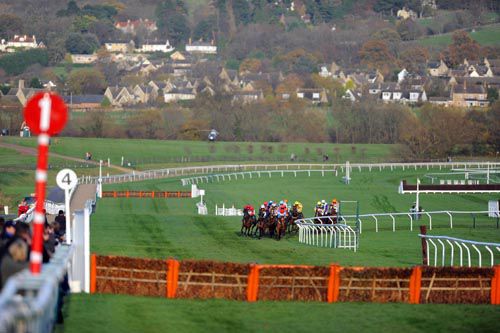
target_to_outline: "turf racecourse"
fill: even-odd
[[[201,301],[183,300],[170,300],[159,298],[138,297],[111,295],[81,295],[72,295],[65,310],[67,315],[64,325],[58,328],[56,332],[191,332],[372,332],[404,332],[408,333],[419,332],[425,333],[438,332],[471,332],[492,333],[500,331],[500,308],[486,305],[419,305],[395,304],[343,303],[336,304],[293,302],[264,302],[252,303],[216,300]]]
[[[91,223],[91,252],[99,254],[162,258],[172,256],[181,259],[193,258],[226,261],[325,265],[335,261],[342,265],[385,266],[412,266],[421,262],[420,242],[417,236],[417,222],[413,232],[409,231],[409,221],[397,221],[397,232],[392,232],[390,221],[379,221],[381,232],[375,234],[373,223],[364,222],[360,250],[356,253],[347,250],[319,248],[299,244],[296,237],[287,237],[279,242],[269,239],[258,240],[239,236],[240,217],[213,217],[214,204],[242,206],[247,203],[257,204],[266,200],[301,200],[304,204],[306,216],[310,216],[315,202],[319,199],[359,200],[361,213],[407,211],[415,199],[414,195],[401,195],[396,192],[399,181],[404,178],[413,183],[417,178],[430,171],[420,170],[353,172],[350,186],[342,185],[340,177],[329,175],[268,177],[199,184],[207,192],[206,199],[210,216],[196,215],[195,204],[199,199],[100,199]],[[73,295],[65,308],[67,319],[60,332],[163,332],[167,331],[190,332],[289,332],[334,331],[357,332],[500,332],[500,308],[486,305],[428,305],[344,303],[334,304],[290,302],[258,302],[253,304],[219,300],[201,301],[107,295]],[[473,229],[470,215],[454,220],[454,229],[449,230],[447,218],[434,218],[432,234],[442,234],[477,240],[499,241],[500,233],[492,219],[477,218],[478,227]],[[447,209],[454,210],[486,210],[488,199],[496,199],[496,195],[421,195],[421,204],[427,211]],[[185,190],[178,179],[168,179],[105,186],[104,190]],[[344,212],[354,211],[354,206],[346,205]]]
[[[341,178],[328,173],[323,177],[318,174],[269,178],[264,175],[260,178],[200,184],[207,192],[206,200],[210,215],[200,216],[196,214],[195,203],[200,199],[117,199],[107,198],[99,200],[91,227],[91,248],[94,253],[144,257],[165,258],[171,256],[181,259],[192,258],[244,262],[326,265],[334,261],[343,265],[384,266],[411,266],[421,262],[420,241],[417,235],[419,222],[414,222],[414,231],[410,232],[409,219],[397,220],[395,233],[391,231],[392,225],[389,219],[379,219],[380,232],[375,234],[373,221],[364,221],[360,250],[356,253],[340,249],[317,248],[299,244],[296,237],[286,237],[280,242],[268,239],[258,240],[239,236],[240,217],[217,217],[213,215],[216,204],[234,205],[239,208],[248,203],[256,205],[264,201],[286,199],[293,201],[298,200],[303,203],[305,216],[311,216],[315,202],[321,199],[359,200],[361,213],[407,212],[415,199],[415,195],[401,195],[397,193],[398,182],[403,178],[413,182],[428,170],[371,171],[353,172],[351,185],[341,184]],[[500,230],[494,228],[496,220],[483,217],[476,219],[478,228],[472,230],[472,217],[468,215],[454,218],[454,229],[450,230],[447,215],[433,217],[433,229],[430,234],[442,234],[469,239],[496,241],[500,240]],[[488,199],[494,199],[495,195],[421,195],[421,204],[426,211],[448,210],[486,210]],[[104,189],[129,190],[183,190],[179,180],[169,179],[109,186]],[[354,205],[348,204],[342,208],[345,213],[354,212]]]

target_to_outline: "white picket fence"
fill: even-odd
[[[471,267],[475,262],[479,267],[483,267],[483,256],[490,267],[500,263],[500,243],[492,243],[467,240],[445,236],[424,235],[420,234],[418,236],[426,242],[427,252],[427,264],[433,266],[453,266],[457,264],[460,266],[466,266]]]
[[[302,164],[296,163],[294,164],[259,164],[215,165],[186,167],[157,169],[158,170],[141,171],[118,175],[113,175],[102,177],[102,183],[120,183],[181,176],[203,175],[254,171],[309,170],[337,170],[343,174],[347,164]],[[352,163],[348,166],[350,171],[356,170],[361,171],[364,169],[369,171],[390,169],[391,171],[399,169],[403,170],[412,169],[416,170],[424,168],[428,170],[432,168],[446,169],[457,168],[463,168],[500,167],[500,162],[424,162],[420,163]],[[81,176],[78,183],[97,183],[99,177],[89,176]]]
[[[215,207],[215,215],[218,216],[243,216],[243,211],[244,210],[235,208],[234,205],[232,207],[228,208],[225,207],[225,204],[223,204],[220,208],[217,204]]]
[[[350,249],[356,252],[358,247],[358,236],[356,232],[352,227],[345,224],[333,224],[333,217],[327,216],[322,219],[328,219],[331,224],[323,224],[324,220],[317,218],[306,218],[295,221],[295,223],[298,227],[299,243],[321,247],[338,248]]]

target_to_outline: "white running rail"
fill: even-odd
[[[244,179],[260,178],[264,176],[271,178],[273,174],[283,177],[286,174],[293,174],[296,178],[298,174],[306,174],[310,177],[312,173],[320,173],[323,177],[327,174],[332,174],[338,176],[338,169],[323,169],[319,170],[311,169],[306,170],[279,170],[257,171],[250,171],[233,173],[219,174],[215,174],[205,175],[180,179],[183,186],[192,184],[205,183],[217,181],[225,181],[238,180],[239,178]]]
[[[346,164],[315,164],[311,163],[305,164],[296,164],[245,164],[215,165],[184,167],[159,169],[146,171],[140,171],[124,174],[107,176],[102,178],[102,183],[119,183],[180,176],[203,175],[218,173],[258,171],[279,170],[337,170],[344,174]],[[500,162],[424,162],[420,163],[350,163],[350,170],[356,170],[361,171],[365,169],[369,171],[389,169],[392,171],[396,169],[413,169],[415,170],[423,168],[429,170],[432,168],[447,169],[456,168],[477,168],[489,166],[490,167],[500,167]],[[78,183],[97,183],[99,177],[89,176],[81,176]]]
[[[71,260],[73,252],[73,246],[62,244],[57,246],[54,254],[49,263],[43,265],[41,274],[37,276],[32,275],[27,268],[8,279],[0,295],[0,332],[37,332],[41,333],[46,332],[52,332],[56,322],[56,318],[58,303],[61,291],[59,285],[66,275],[71,264]]]
[[[451,230],[453,227],[453,217],[459,215],[483,215],[488,218],[488,214],[492,211],[458,211],[444,210],[442,211],[431,211],[427,212],[425,211],[417,213],[408,212],[408,213],[403,212],[385,213],[366,214],[354,215],[342,215],[338,218],[342,223],[355,225],[357,217],[360,227],[360,234],[362,231],[362,224],[368,222],[373,222],[375,225],[375,231],[379,232],[379,220],[388,221],[392,226],[392,231],[396,232],[396,222],[405,223],[406,226],[409,226],[410,231],[413,231],[413,225],[415,221],[420,222],[426,221],[429,226],[429,230],[432,230],[433,224],[433,217],[435,220],[438,216],[445,217]]]
[[[500,243],[492,243],[467,240],[445,236],[424,235],[418,234],[420,238],[425,240],[427,249],[427,263],[431,266],[445,266],[447,265],[454,266],[456,260],[459,266],[464,266],[471,267],[473,264],[473,259],[477,258],[477,263],[479,267],[483,267],[483,262],[491,267],[500,262]],[[431,257],[431,251],[433,254]]]
[[[306,244],[320,247],[339,248],[343,248],[352,250],[356,253],[358,245],[358,239],[356,231],[346,224],[323,224],[324,220],[317,218],[306,218],[295,221],[295,224],[298,226],[299,242]],[[323,217],[323,219],[328,219],[330,223],[333,223],[333,217]]]
[[[215,215],[218,216],[243,216],[243,211],[242,209],[238,209],[233,206],[229,208],[226,208],[224,203],[220,208],[217,204],[215,207]]]

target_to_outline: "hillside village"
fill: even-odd
[[[185,51],[178,51],[167,41],[146,41],[139,49],[135,48],[133,41],[127,42],[107,41],[104,47],[108,53],[100,57],[96,54],[71,54],[72,64],[93,64],[98,62],[115,64],[119,73],[136,76],[140,83],[128,86],[118,85],[106,87],[104,94],[87,94],[66,96],[71,108],[84,110],[101,108],[106,105],[120,109],[140,105],[154,105],[195,99],[199,95],[207,94],[213,96],[217,93],[230,95],[234,102],[255,103],[264,99],[263,85],[271,87],[270,93],[279,100],[286,101],[292,98],[302,99],[313,104],[327,104],[332,97],[324,87],[298,87],[293,91],[284,91],[275,88],[286,79],[282,72],[254,73],[247,71],[237,71],[224,68],[222,62],[207,57],[217,54],[217,47],[214,42],[190,41],[185,46]],[[378,70],[365,71],[357,68],[342,68],[335,63],[318,65],[317,72],[320,77],[337,81],[346,89],[341,97],[354,102],[366,99],[387,103],[415,104],[428,102],[436,105],[463,107],[487,107],[489,103],[487,96],[488,89],[500,90],[500,59],[484,59],[477,61],[471,61],[464,59],[462,64],[449,68],[443,60],[426,62],[424,71],[412,73],[404,68],[397,74],[397,81],[393,82],[386,80]],[[12,40],[2,42],[5,52],[34,48],[44,48],[43,42],[37,43],[35,36],[21,36],[15,35]],[[15,102],[15,97],[22,106],[39,89],[26,87],[23,80],[19,80],[17,87],[12,87],[1,100]],[[127,31],[134,31],[134,26],[147,23],[147,19],[134,22],[117,22],[116,26]],[[437,96],[428,96],[428,87],[432,84],[440,84],[445,87],[444,94]],[[212,76],[197,71],[196,67],[205,63],[212,68],[211,72],[217,74]],[[168,58],[148,59],[148,53],[155,52],[169,53]],[[59,91],[58,87],[51,82],[45,89]],[[169,78],[165,80],[149,79],[160,74]]]
[[[73,112],[74,121],[63,135],[157,138],[201,140],[208,129],[217,129],[222,140],[297,141],[351,143],[404,143],[413,156],[438,156],[453,149],[465,153],[480,151],[495,153],[498,149],[497,113],[500,108],[500,5],[495,1],[481,0],[473,7],[469,1],[429,0],[406,1],[392,0],[343,0],[331,3],[297,0],[252,2],[233,0],[224,3],[202,2],[189,6],[181,1],[151,0],[144,3],[128,0],[113,4],[96,4],[90,1],[63,1],[47,3],[47,14],[52,20],[39,21],[21,6],[9,5],[0,17],[0,128],[16,132],[21,124],[21,109],[36,92],[50,90],[60,94]],[[452,122],[456,128],[476,128],[484,132],[479,140],[462,131],[443,132],[440,140],[435,138],[436,128]],[[26,0],[27,9],[33,4]]]

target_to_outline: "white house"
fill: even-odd
[[[179,89],[177,88],[173,88],[173,89],[169,91],[164,93],[164,99],[165,103],[173,102],[181,100],[191,100],[195,99],[196,95],[196,93],[194,89],[183,88]]]
[[[196,42],[192,42],[190,38],[188,43],[185,47],[186,52],[192,53],[209,54],[216,54],[217,52],[217,46],[215,45],[213,40],[212,39],[211,43],[200,41]]]
[[[93,63],[97,61],[97,54],[72,54],[71,57],[72,63],[77,64],[89,64]]]
[[[151,41],[147,40],[139,49],[136,49],[137,52],[161,52],[166,53],[174,51],[176,49],[172,46],[171,46],[168,40],[164,41],[155,41],[157,40]]]
[[[29,36],[25,35],[21,36],[19,35],[15,35],[13,39],[7,42],[7,47],[22,48],[37,48],[38,46],[35,35]]]
[[[122,32],[127,33],[135,34],[139,28],[143,28],[150,32],[157,30],[157,27],[155,21],[141,18],[142,19],[134,20],[120,21],[115,23],[115,28],[122,31]]]

